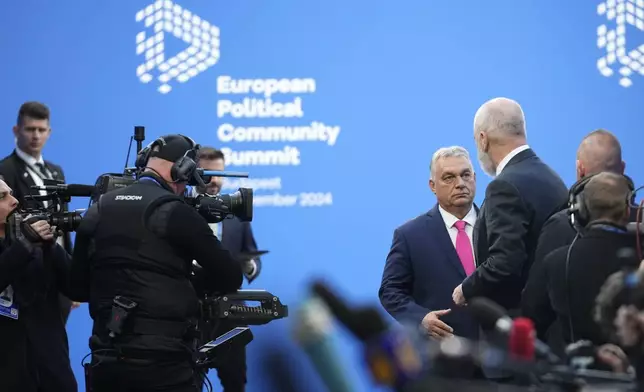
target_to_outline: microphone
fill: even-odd
[[[412,381],[419,377],[423,369],[422,359],[407,335],[398,329],[389,329],[378,309],[371,307],[352,309],[337,295],[328,286],[321,282],[315,282],[312,287],[312,291],[326,304],[333,315],[346,328],[364,345],[364,356],[373,377],[377,383],[401,390]]]
[[[76,184],[59,184],[57,185],[33,186],[30,188],[40,190],[44,190],[48,192],[55,192],[66,196],[75,197],[91,197],[94,193],[96,188],[90,185]]]
[[[523,317],[519,317],[514,320],[509,335],[508,350],[511,357],[517,359],[524,361],[533,361],[535,356],[535,332],[533,323],[530,319]]]
[[[350,392],[354,390],[349,381],[339,356],[336,351],[332,336],[332,322],[330,313],[324,304],[318,299],[314,297],[307,300],[299,310],[296,316],[294,330],[295,339],[308,357],[330,392]]]
[[[484,329],[492,329],[503,336],[508,336],[511,332],[513,324],[513,320],[507,316],[504,308],[489,299],[483,297],[479,297],[471,300],[468,307],[475,317],[481,324]],[[537,356],[544,358],[551,363],[560,363],[561,361],[552,351],[548,345],[538,339],[534,339],[534,348]]]

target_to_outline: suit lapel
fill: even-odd
[[[32,177],[27,168],[26,164],[14,151],[13,155],[13,159],[16,166],[16,170],[18,179],[23,185],[25,190],[25,195],[32,194],[32,186],[36,185]]]
[[[428,219],[427,220],[428,228],[435,241],[440,247],[441,253],[447,257],[449,264],[461,274],[463,278],[466,278],[465,271],[457,254],[442,217],[438,209],[438,204],[427,214]]]
[[[478,213],[477,220],[473,232],[473,236],[472,240],[476,266],[480,265],[479,257],[481,256],[480,248],[486,241],[485,211],[485,200],[484,200]]]

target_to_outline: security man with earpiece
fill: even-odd
[[[202,388],[194,383],[193,366],[196,333],[195,326],[200,313],[198,297],[191,281],[192,261],[196,260],[209,277],[207,291],[215,293],[235,292],[242,283],[242,268],[213,234],[205,219],[182,200],[187,183],[196,175],[198,144],[183,135],[168,135],[155,140],[139,154],[136,165],[144,170],[135,184],[105,194],[87,212],[77,232],[70,277],[75,293],[74,300],[88,302],[91,316],[94,322],[90,345],[93,359],[85,366],[87,382],[94,392],[113,391],[156,391],[195,392]]]

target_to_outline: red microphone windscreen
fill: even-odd
[[[522,317],[518,317],[513,320],[513,322],[509,337],[508,348],[510,356],[517,359],[528,361],[534,360],[535,350],[535,331],[533,322],[530,319]]]

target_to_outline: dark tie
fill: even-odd
[[[50,175],[46,167],[43,163],[36,163],[36,165],[38,168],[44,179],[51,179]]]

